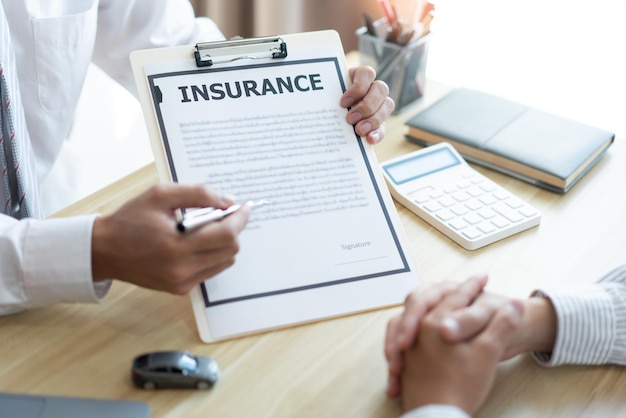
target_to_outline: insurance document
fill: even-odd
[[[249,223],[240,236],[240,250],[235,266],[201,284],[193,296],[194,310],[202,340],[212,341],[399,303],[417,283],[396,213],[372,149],[346,121],[347,110],[339,106],[339,100],[348,85],[342,50],[336,45],[299,48],[294,41],[284,59],[239,60],[199,69],[193,59],[155,62],[143,66],[170,178],[173,182],[204,185],[234,195],[238,202],[266,200],[270,203],[253,210]]]

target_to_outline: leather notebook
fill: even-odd
[[[552,114],[490,94],[466,88],[457,88],[407,121],[408,129],[407,140],[422,145],[430,145],[445,141],[453,145],[467,160],[513,176],[557,193],[565,193],[598,161],[613,142],[615,134],[611,132]]]

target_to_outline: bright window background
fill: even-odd
[[[436,18],[433,22],[434,35],[430,51],[427,72],[428,77],[448,84],[475,88],[496,94],[613,131],[622,135],[626,134],[626,1],[622,0],[542,0],[508,1],[486,0],[471,1],[461,0],[442,0],[436,2]]]

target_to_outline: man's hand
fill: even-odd
[[[209,207],[226,208],[235,202],[201,186],[191,186],[172,184],[155,186],[146,192],[128,202],[113,214],[97,218],[94,224],[92,240],[92,272],[94,281],[112,278],[129,282],[144,287],[179,294],[186,294],[198,283],[221,272],[232,265],[239,250],[238,235],[246,225],[251,209],[247,204],[220,221],[211,223],[183,234],[177,230],[175,212],[179,208]]]
[[[456,406],[471,415],[478,409],[487,396],[494,382],[498,363],[510,341],[518,330],[522,322],[523,306],[520,302],[515,301],[504,304],[497,310],[484,329],[468,340],[457,343],[449,343],[441,337],[441,326],[447,315],[457,309],[467,306],[469,293],[462,286],[450,293],[421,320],[416,343],[405,354],[405,369],[402,375],[402,400],[405,411],[431,404],[442,404]]]
[[[426,315],[440,304],[454,290],[456,299],[463,298],[466,306],[476,299],[482,291],[487,282],[487,276],[482,275],[470,278],[460,285],[452,283],[443,283],[422,285],[406,297],[405,308],[403,312],[389,321],[385,341],[385,355],[388,362],[388,368],[389,374],[388,379],[387,396],[394,398],[400,395],[402,390],[401,383],[401,376],[404,369],[404,353],[416,342],[420,324]]]
[[[367,142],[374,145],[383,139],[385,132],[385,127],[384,122],[393,111],[395,107],[393,100],[388,96],[389,92],[388,86],[382,81],[375,79],[376,73],[373,68],[366,66],[350,68],[349,73],[351,84],[341,98],[340,103],[342,107],[351,108],[347,116],[347,122],[355,126],[355,130],[358,135],[366,138]]]
[[[452,312],[448,315],[441,330],[442,336],[445,340],[452,343],[466,340],[480,332],[502,306],[511,302],[524,304],[524,315],[522,324],[504,351],[500,360],[506,360],[524,352],[536,351],[549,352],[553,350],[556,337],[557,323],[556,313],[550,300],[542,297],[532,297],[526,300],[516,300],[503,296],[487,292],[483,292],[472,305]]]

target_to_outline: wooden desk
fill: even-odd
[[[140,400],[150,404],[155,417],[397,417],[401,411],[398,403],[385,399],[386,365],[381,347],[387,320],[401,308],[380,310],[205,346],[199,341],[189,299],[116,283],[102,305],[63,305],[0,318],[0,391]],[[593,281],[606,271],[624,262],[626,251],[626,202],[621,184],[626,178],[626,147],[618,139],[605,158],[565,196],[557,195],[488,170],[480,171],[538,207],[543,215],[540,226],[474,252],[465,251],[399,205],[398,207],[419,273],[425,281],[461,280],[474,273],[490,272],[489,290],[523,298],[536,287]],[[545,369],[535,364],[528,356],[521,356],[501,365],[495,388],[478,417],[521,417],[626,416],[621,406],[626,392],[626,370],[618,367]],[[131,359],[140,352],[165,349],[183,349],[217,358],[224,372],[219,384],[210,392],[186,391],[146,391],[133,387],[129,375]],[[106,214],[158,181],[154,166],[150,165],[57,214],[61,216],[98,211]],[[431,82],[426,89],[428,102],[420,103],[389,119],[386,139],[375,148],[381,160],[416,148],[403,139],[406,119],[447,89]]]

